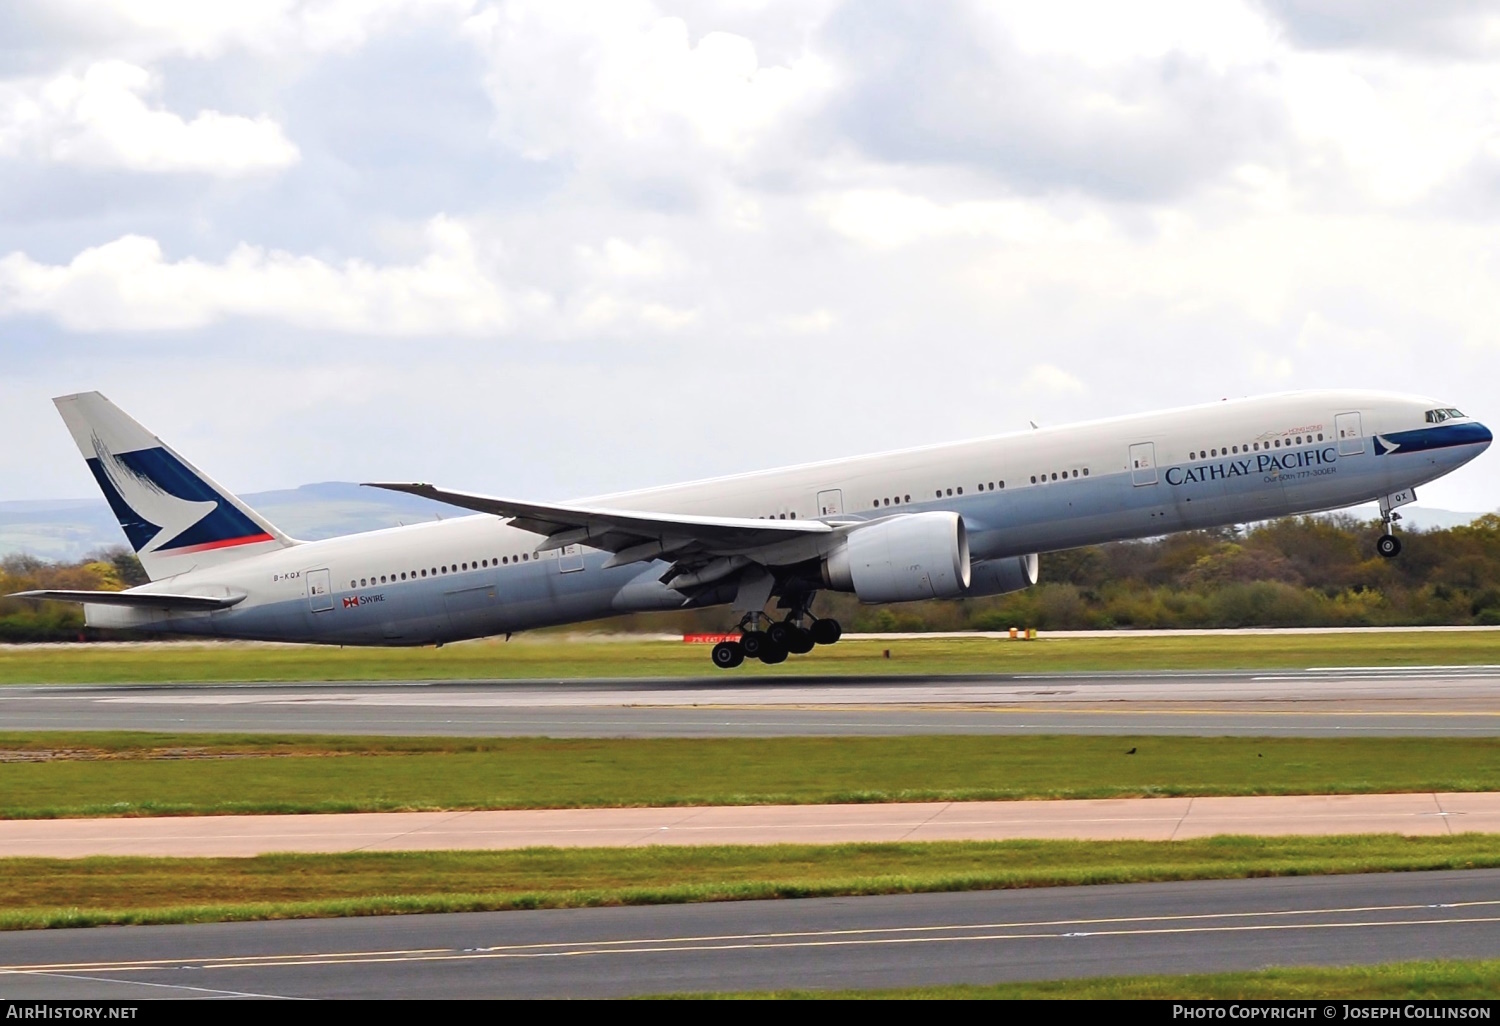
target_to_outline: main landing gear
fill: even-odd
[[[840,624],[836,620],[814,618],[804,627],[801,622],[809,617],[806,608],[795,611],[784,620],[777,621],[759,612],[748,614],[739,626],[742,632],[738,641],[722,641],[715,645],[711,653],[712,662],[721,669],[731,669],[740,665],[747,658],[757,659],[767,664],[777,664],[785,661],[790,654],[807,654],[817,645],[831,645],[838,641],[842,633]],[[765,628],[761,628],[761,620],[766,620]]]

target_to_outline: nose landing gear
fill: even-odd
[[[1386,531],[1379,538],[1376,543],[1377,552],[1384,558],[1394,558],[1402,551],[1401,543],[1394,533],[1396,521],[1402,519],[1400,514],[1386,508],[1382,504],[1381,517]]]

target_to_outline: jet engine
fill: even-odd
[[[995,595],[1022,590],[1035,584],[1038,579],[1038,555],[1033,553],[1021,556],[979,561],[972,564],[970,584],[963,594],[967,597],[977,597]]]
[[[963,517],[952,511],[933,511],[896,517],[857,528],[823,562],[823,580],[830,589],[855,593],[861,602],[875,603],[962,597],[971,582],[970,554]]]

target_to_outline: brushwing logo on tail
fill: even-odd
[[[273,540],[264,530],[227,502],[192,471],[162,447],[117,454],[109,452],[97,435],[90,439],[96,457],[86,460],[135,551],[142,553],[186,553]]]

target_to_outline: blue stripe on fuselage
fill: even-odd
[[[1384,455],[1394,452],[1414,452],[1467,445],[1489,444],[1493,437],[1489,429],[1479,422],[1449,423],[1448,424],[1402,432],[1379,434],[1375,437],[1377,455]]]

